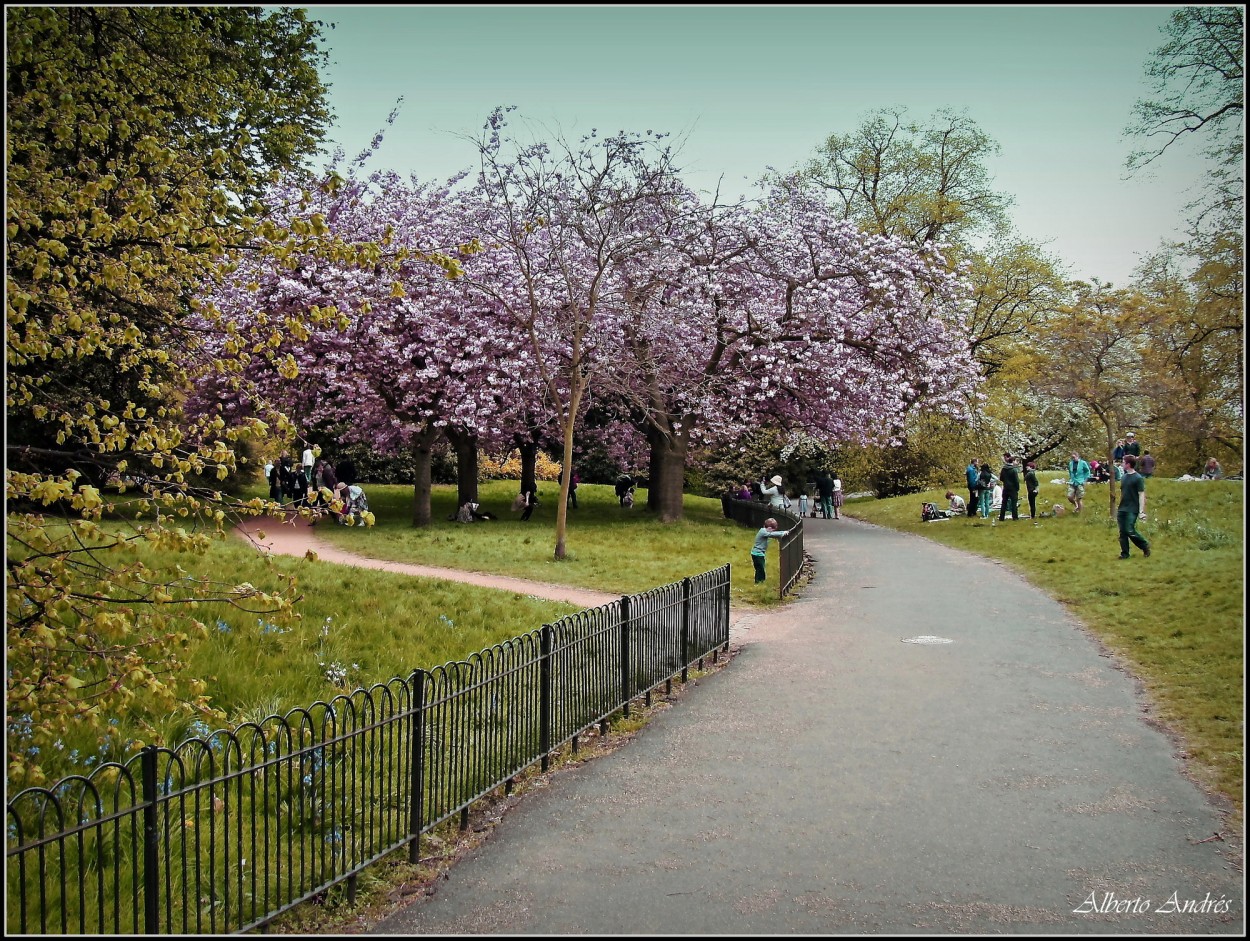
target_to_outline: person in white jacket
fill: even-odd
[[[788,502],[782,489],[783,479],[779,476],[774,476],[768,481],[761,481],[761,494],[768,499],[771,508],[775,510],[785,510]],[[773,486],[768,486],[769,482]]]

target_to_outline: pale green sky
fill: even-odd
[[[767,165],[786,170],[807,158],[827,134],[852,132],[869,110],[903,105],[918,120],[945,106],[964,111],[1003,149],[990,165],[997,189],[1014,197],[1013,220],[1022,235],[1044,242],[1074,277],[1126,283],[1140,256],[1181,233],[1183,210],[1204,170],[1193,146],[1165,156],[1151,176],[1124,180],[1123,162],[1136,143],[1123,135],[1134,101],[1147,95],[1144,62],[1165,41],[1160,29],[1176,6],[671,6],[418,5],[398,6],[308,7],[313,17],[329,23],[331,104],[338,116],[332,136],[352,157],[367,145],[401,95],[405,100],[375,164],[434,182],[475,164],[475,149],[462,135],[475,136],[494,106],[518,105],[516,116],[578,136],[585,131],[667,131],[685,140],[679,161],[691,186],[710,190],[723,175],[723,192],[745,196]]]

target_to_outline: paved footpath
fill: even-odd
[[[675,708],[660,712],[624,749],[551,776],[546,787],[526,794],[477,850],[454,866],[435,892],[373,926],[372,933],[427,934],[1245,934],[1241,844],[1207,839],[1226,830],[1219,813],[1186,777],[1167,737],[1148,723],[1133,681],[1050,599],[995,562],[845,518],[810,521],[804,539],[817,571],[795,604],[731,620],[735,660],[686,692]],[[325,560],[467,581],[592,607],[617,596],[486,575],[360,558],[317,540],[315,528],[263,520],[265,549],[297,556],[312,548]],[[912,638],[940,638],[951,643],[905,643]]]
[[[547,787],[526,794],[478,848],[454,866],[435,893],[380,921],[372,932],[398,934],[1128,934],[1245,934],[1241,844],[1206,839],[1225,829],[1221,816],[1184,774],[1169,739],[1148,722],[1135,686],[1057,604],[998,564],[910,536],[846,519],[810,521],[805,542],[817,571],[794,604],[753,617],[732,663],[699,683],[616,752],[551,776]],[[918,635],[948,639],[946,644],[904,643]]]

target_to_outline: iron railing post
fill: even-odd
[[[159,934],[159,878],[158,865],[159,834],[157,819],[157,746],[147,745],[141,751],[141,777],[144,803],[143,816],[144,830],[143,857],[144,873],[143,877],[144,893],[144,930],[146,934]]]
[[[552,625],[548,623],[542,626],[540,638],[540,736],[541,770],[545,772],[549,769],[552,735],[552,695],[553,671],[551,662],[553,633]]]
[[[692,599],[691,594],[691,578],[685,577],[682,583],[682,601],[681,658],[682,670],[681,681],[685,684],[688,680],[688,658]]]
[[[631,696],[630,669],[630,596],[622,596],[621,603],[621,696],[624,717],[629,718],[630,714],[629,705]]]
[[[420,837],[423,827],[424,749],[423,745],[425,721],[424,694],[426,673],[422,670],[415,670],[411,676],[412,708],[410,760],[412,777],[411,784],[409,832],[410,832],[409,860],[413,865],[420,861]]]

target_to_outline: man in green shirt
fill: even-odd
[[[1136,530],[1136,522],[1147,518],[1146,509],[1145,478],[1136,472],[1137,457],[1131,454],[1126,454],[1123,460],[1125,474],[1120,482],[1121,495],[1117,516],[1121,552],[1119,558],[1124,561],[1130,557],[1129,542],[1141,549],[1144,557],[1149,557],[1151,553],[1149,543]]]

